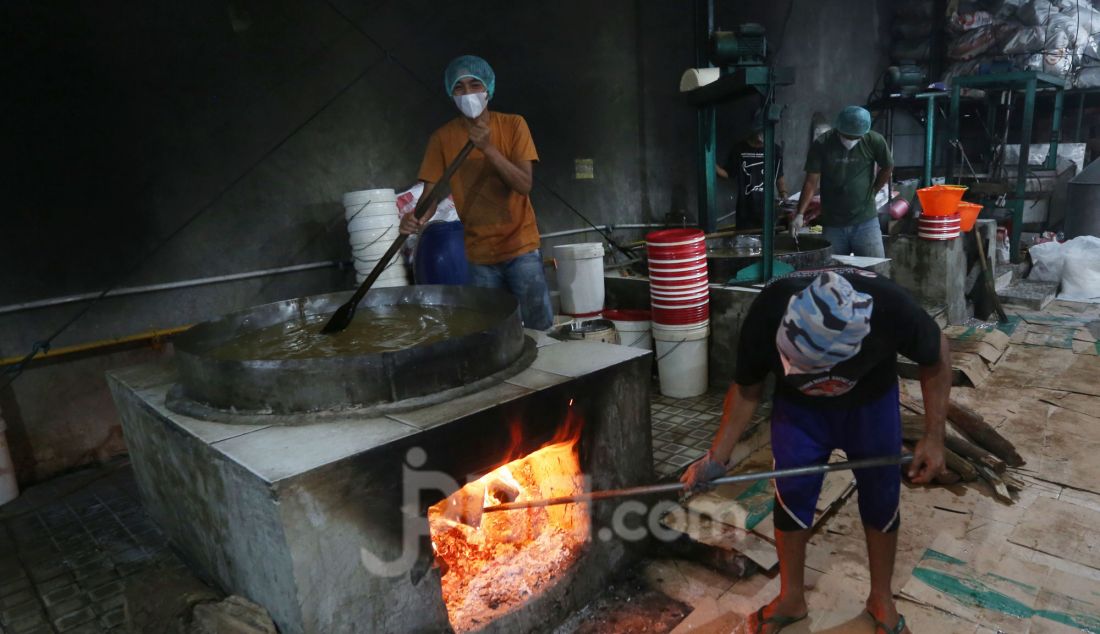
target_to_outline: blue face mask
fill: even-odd
[[[473,119],[477,118],[486,108],[488,100],[488,93],[484,92],[477,92],[453,97],[456,105],[461,112],[467,117]]]

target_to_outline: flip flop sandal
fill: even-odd
[[[753,634],[761,634],[767,625],[772,625],[777,627],[773,631],[774,634],[791,625],[807,618],[808,614],[797,617],[778,616],[774,615],[770,617],[765,618],[763,613],[767,605],[760,607],[756,613],[756,626]]]
[[[899,620],[895,627],[891,629],[884,623],[878,620],[874,615],[867,611],[867,613],[874,623],[875,629],[875,634],[878,634],[880,629],[887,634],[901,634],[905,629],[906,625],[904,616],[899,613]]]

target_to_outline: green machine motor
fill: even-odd
[[[737,26],[733,31],[714,31],[711,38],[710,56],[713,63],[718,66],[732,66],[764,65],[766,56],[767,47],[764,27],[760,24],[749,23]]]
[[[903,60],[896,65],[888,67],[886,73],[888,91],[893,94],[900,94],[910,96],[914,95],[922,89],[926,81],[926,74],[925,69],[914,62]]]

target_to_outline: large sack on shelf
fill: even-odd
[[[995,31],[991,26],[987,26],[971,30],[956,38],[949,43],[947,53],[951,59],[964,61],[973,59],[992,47],[996,40]]]
[[[1014,55],[1040,53],[1044,48],[1046,37],[1046,30],[1040,26],[1023,26],[1016,30],[1007,41],[1002,48],[1003,53],[1009,55]]]

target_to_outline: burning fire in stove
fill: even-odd
[[[429,509],[429,525],[436,560],[442,571],[442,590],[452,628],[461,633],[475,630],[520,606],[553,586],[579,557],[591,534],[588,504],[574,504],[487,513],[480,517],[480,525],[469,517],[480,515],[480,508],[502,503],[578,494],[584,492],[578,452],[581,424],[570,408],[570,414],[556,437],[533,453],[516,458],[515,453],[519,443],[519,425],[513,426],[513,445],[504,464],[465,486]]]

